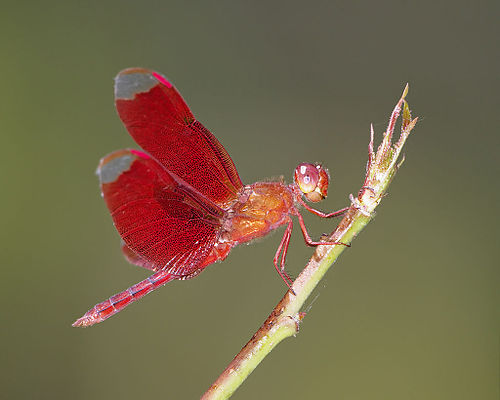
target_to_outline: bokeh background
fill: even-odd
[[[286,290],[274,269],[271,261],[283,231],[250,245],[234,249],[226,261],[210,267],[195,280],[170,283],[103,324],[89,329],[73,329],[70,324],[96,303],[147,277],[147,272],[129,264],[121,256],[118,237],[100,195],[95,170],[99,157],[116,149],[133,146],[113,107],[112,77],[123,68],[140,65],[161,71],[175,83],[196,115],[226,145],[245,183],[282,175],[289,179],[297,162],[322,161],[335,178],[323,210],[342,208],[362,184],[371,121],[380,135],[406,82],[410,82],[409,101],[414,114],[422,117],[406,148],[406,160],[378,211],[377,217],[338,261],[308,303],[308,314],[297,337],[281,343],[235,394],[235,399],[498,399],[499,348],[498,177],[499,124],[498,111],[498,1],[272,2],[73,1],[3,2],[0,14],[0,133],[2,152],[0,174],[1,271],[0,390],[4,399],[197,399],[251,336]],[[290,248],[287,267],[296,276],[312,253],[296,229]],[[316,237],[333,229],[334,223],[307,216],[307,224]]]

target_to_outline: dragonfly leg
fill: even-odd
[[[321,211],[315,209],[309,205],[299,196],[297,196],[297,198],[299,202],[305,209],[314,214],[322,218],[329,218],[343,215],[348,211],[349,207],[346,207],[330,213],[325,213]]]
[[[305,240],[306,244],[310,246],[327,245],[343,245],[347,247],[351,247],[350,245],[342,242],[338,242],[332,241],[333,242],[325,241],[313,241],[310,236],[305,225],[303,217],[300,213],[297,213],[297,218],[298,216],[300,226]]]
[[[290,219],[282,239],[274,257],[273,261],[276,269],[278,273],[293,294],[295,294],[292,288],[293,281],[287,273],[286,274],[285,268],[286,256],[289,245],[290,240],[293,227],[293,223],[291,219]]]

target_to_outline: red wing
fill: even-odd
[[[122,252],[125,257],[129,263],[151,270],[155,272],[161,269],[161,266],[157,265],[142,257],[133,251],[122,239],[121,248],[122,248]]]
[[[216,206],[199,197],[174,179],[166,170],[147,154],[133,150],[120,150],[109,155],[101,160],[97,173],[100,179],[102,194],[110,211],[115,225],[123,241],[135,257],[129,257],[133,262],[140,260],[139,264],[152,270],[167,268],[173,275],[184,276],[194,273],[207,257],[217,241],[221,223],[222,211]]]
[[[200,123],[194,117],[179,93],[169,81],[157,72],[136,68],[121,71],[115,79],[115,101],[117,110],[122,121],[133,138],[144,150],[150,154],[171,173],[176,175],[214,203],[223,206],[234,200],[242,184],[234,164],[228,153],[215,137]]]

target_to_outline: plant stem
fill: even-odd
[[[288,291],[263,324],[201,398],[205,400],[228,399],[248,376],[274,347],[284,339],[297,333],[301,321],[306,314],[299,311],[306,300],[331,266],[347,247],[340,245],[325,245],[318,246],[313,256],[292,285],[293,293]],[[350,196],[351,206],[338,226],[327,241],[350,243],[373,218],[375,209],[381,201],[395,173],[402,162],[396,164],[402,148],[408,136],[417,122],[417,118],[412,120],[410,110],[405,100],[408,90],[407,84],[403,94],[392,112],[387,130],[384,134],[382,142],[374,154],[373,149],[374,132],[371,126],[371,137],[368,148],[369,155],[365,179],[357,197]],[[391,144],[395,123],[403,110],[400,138],[396,144]]]

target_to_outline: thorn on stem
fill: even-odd
[[[401,167],[405,160],[405,154],[403,153],[401,157],[401,159],[397,165],[396,164],[396,169],[399,169]]]

